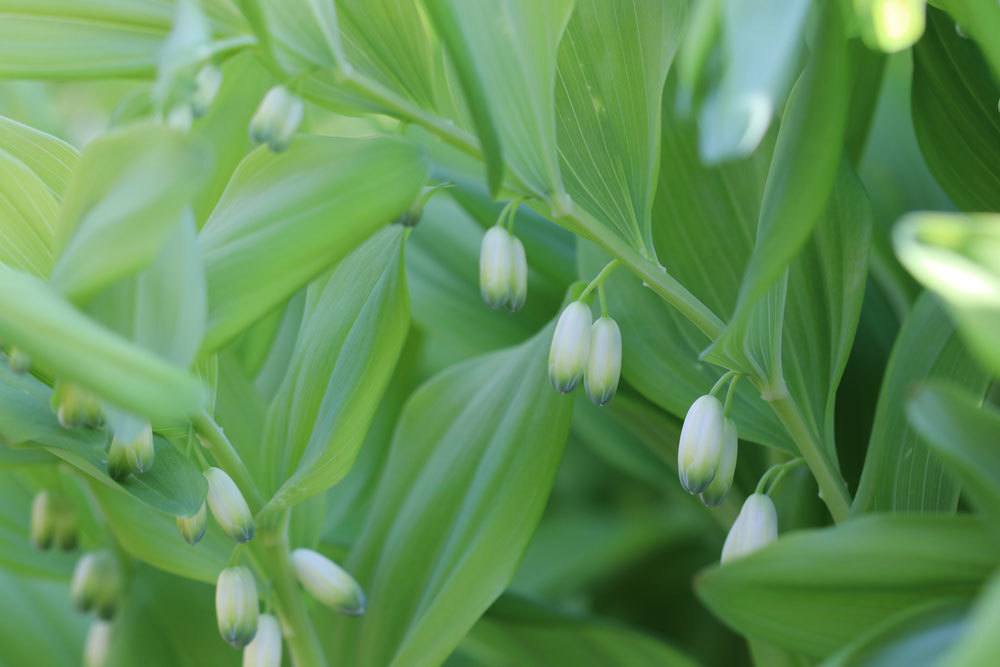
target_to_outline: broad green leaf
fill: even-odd
[[[253,0],[244,4],[244,8],[261,44],[266,47],[275,64],[289,76],[301,76],[316,68],[342,66],[345,60],[338,27],[335,3],[331,0]]]
[[[807,0],[757,0],[750,2],[735,0],[711,0],[720,4],[719,15],[721,39],[717,41],[718,56],[722,62],[719,82],[713,82],[699,114],[700,154],[709,163],[747,156],[753,152],[764,138],[773,116],[779,115],[783,99],[798,67],[800,47],[811,2]]]
[[[513,664],[522,667],[548,667],[554,665],[575,665],[579,667],[604,667],[610,665],[634,667],[694,667],[697,663],[678,650],[658,640],[629,628],[593,618],[566,616],[540,609],[531,604],[508,596],[503,598],[475,625],[458,650],[482,667],[505,667]]]
[[[992,528],[1000,528],[997,520],[1000,516],[1000,449],[995,445],[1000,434],[1000,414],[993,408],[979,406],[983,398],[940,382],[935,382],[923,387],[909,402],[907,409],[910,423],[923,437],[928,446],[958,479],[974,504],[989,519],[987,525]]]
[[[995,38],[1000,28],[1000,14],[989,0],[931,0],[933,5],[948,12],[955,20],[957,28],[956,32],[971,36],[977,43],[992,70],[995,79],[1000,80],[1000,44]]]
[[[36,490],[28,481],[13,471],[3,470],[0,474],[0,570],[6,570],[20,577],[39,577],[58,580],[68,580],[79,554],[53,549],[42,553],[29,542],[31,507]],[[0,432],[0,440],[5,436]]]
[[[982,396],[989,383],[988,374],[979,368],[969,356],[943,311],[933,297],[924,294],[918,301],[901,329],[888,364],[879,398],[866,460],[853,505],[854,512],[879,511],[955,511],[959,495],[959,486],[920,436],[907,421],[905,402],[916,385],[932,378],[950,381]]]
[[[62,666],[80,664],[87,619],[72,608],[68,583],[47,581],[21,577],[0,569],[0,597],[10,603],[9,611],[0,627],[0,665],[11,667],[30,665]]]
[[[406,287],[403,251],[406,228],[394,224],[377,233],[343,260],[327,279],[321,279],[310,287],[301,329],[281,387],[269,408],[264,432],[269,488],[276,490],[270,503],[272,509],[287,508],[323,491],[339,481],[350,470],[403,346],[409,324],[409,301]]]
[[[38,276],[47,276],[52,266],[53,235],[60,202],[70,174],[77,159],[76,150],[58,139],[10,119],[0,117],[0,218],[4,221],[0,232],[0,261],[15,269],[26,271]]]
[[[1000,214],[967,215],[940,213],[913,213],[902,219],[895,229],[895,246],[901,261],[919,281],[942,297],[970,349],[984,365],[995,373],[1000,373],[1000,352],[996,344],[1000,329]]]
[[[652,254],[653,242],[650,217],[655,191],[659,159],[660,107],[665,80],[685,23],[686,3],[681,1],[630,3],[601,0],[578,0],[559,47],[556,92],[557,133],[560,167],[567,194],[629,245],[647,255]]]
[[[925,607],[909,610],[890,618],[863,635],[823,663],[821,667],[911,667],[919,665],[940,665],[942,658],[966,629],[966,604],[932,604]]]
[[[942,667],[987,667],[993,663],[1000,652],[1000,638],[995,631],[997,622],[1000,617],[1000,577],[994,575],[981,592],[968,617],[965,630],[954,647],[941,662]]]
[[[738,300],[728,325],[709,350],[708,359],[748,373],[755,372],[752,351],[758,333],[761,304],[774,295],[774,288],[821,218],[843,167],[841,163],[851,81],[847,43],[837,4],[827,3],[824,8],[811,55],[803,72],[793,89],[783,115],[760,207],[754,249],[743,276]]]
[[[61,208],[55,241],[58,257],[51,275],[52,284],[74,301],[85,301],[102,288],[143,268],[153,260],[166,237],[179,221],[209,171],[211,156],[204,145],[176,131],[157,125],[140,125],[126,128],[100,138],[88,145],[81,155]]]
[[[928,8],[926,34],[915,47],[912,95],[912,109],[914,126],[920,146],[931,172],[954,203],[964,211],[1000,211],[1000,116],[997,109],[997,100],[1000,95],[1000,71],[992,76],[980,52],[973,42],[958,35],[953,20],[938,10]],[[995,45],[995,33],[990,40]]]
[[[411,397],[398,423],[387,466],[381,478],[366,528],[346,563],[368,594],[369,610],[361,620],[340,620],[330,635],[329,647],[343,664],[430,666],[441,662],[509,582],[545,504],[568,431],[572,401],[552,390],[545,373],[551,325],[523,345],[458,364],[428,382]]]
[[[995,566],[992,543],[980,524],[972,517],[917,515],[878,515],[851,520],[832,528],[791,533],[761,551],[704,572],[695,584],[700,598],[727,624],[747,636],[814,657],[826,656],[891,615],[936,601],[969,600]]]
[[[456,67],[487,161],[491,189],[495,190],[500,181],[501,158],[515,171],[518,179],[529,192],[542,195],[562,191],[557,143],[555,90],[558,46],[573,8],[573,0],[504,0],[499,3],[485,1],[427,0],[425,6]]]
[[[0,338],[23,349],[40,366],[58,377],[77,382],[117,406],[162,422],[188,417],[201,407],[205,398],[204,388],[191,375],[133,344],[82,314],[47,285],[34,277],[0,265]]]
[[[209,324],[202,351],[212,351],[286,300],[289,296],[366,239],[380,226],[392,220],[409,208],[426,179],[426,170],[415,148],[393,139],[348,139],[314,136],[297,137],[287,151],[276,155],[260,147],[241,163],[200,235],[209,291]]]
[[[97,481],[107,486],[119,487],[106,473],[108,435],[104,430],[78,429],[64,429],[58,422],[49,405],[51,391],[47,387],[29,375],[18,376],[9,371],[4,364],[0,372],[0,438],[10,446],[43,447]],[[120,486],[126,491],[148,505],[175,514],[193,514],[204,500],[206,485],[198,469],[165,439],[157,436],[155,440],[156,465],[144,474],[130,477]]]

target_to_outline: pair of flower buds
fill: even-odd
[[[600,317],[593,324],[590,306],[582,301],[578,300],[572,302],[564,309],[557,322],[550,346],[548,365],[549,378],[554,387],[562,393],[571,392],[583,378],[586,392],[591,401],[598,405],[605,405],[614,397],[619,383],[621,371],[622,346],[620,330],[615,320],[607,316]]]
[[[101,619],[107,621],[113,617],[119,604],[123,586],[123,577],[117,558],[109,551],[103,550],[84,554],[78,561],[75,567],[70,586],[71,599],[78,610],[85,613],[92,611]]]
[[[193,516],[176,516],[176,525],[182,537],[191,545],[197,544],[204,536],[207,526],[207,514],[209,509],[218,524],[226,535],[240,543],[246,543],[254,537],[255,525],[252,513],[244,497],[231,477],[221,469],[212,466],[203,473],[208,485],[206,499]]]
[[[244,648],[244,665],[254,665],[260,667],[279,667],[281,656],[281,632],[277,620],[268,614],[259,614],[258,594],[255,578],[248,568],[241,566],[225,568],[218,577],[216,589],[216,612],[219,631],[224,640],[236,648]],[[352,576],[335,563],[316,551],[300,548],[291,552],[291,562],[297,578],[305,590],[322,604],[344,614],[359,615],[364,613],[366,606],[364,593]]]
[[[41,491],[35,495],[32,504],[30,522],[30,538],[33,545],[40,550],[47,550],[55,546],[64,551],[70,551],[76,548],[79,541],[79,531],[77,517],[70,501],[57,493],[48,491]]]
[[[527,293],[527,276],[528,270],[525,249],[520,240],[499,223],[490,228],[484,236],[481,245],[479,269],[481,295],[485,303],[493,309],[505,308],[513,313],[520,310],[526,301]]]

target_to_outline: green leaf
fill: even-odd
[[[896,249],[901,261],[919,281],[942,297],[970,349],[984,365],[995,373],[1000,373],[1000,355],[996,343],[1000,328],[1000,214],[967,215],[940,213],[911,213],[896,225],[894,237]]]
[[[283,382],[268,411],[264,439],[270,488],[277,488],[269,504],[272,510],[287,508],[323,491],[338,482],[350,470],[403,346],[409,324],[409,306],[403,262],[405,228],[394,224],[380,231],[342,261],[327,279],[318,281],[310,287],[301,329]]]
[[[198,381],[187,373],[128,341],[85,316],[64,300],[47,285],[34,277],[0,265],[0,338],[24,350],[38,364],[58,377],[77,382],[114,405],[162,422],[186,418],[200,409],[205,399],[204,389]]]
[[[1000,14],[989,0],[934,0],[932,4],[946,11],[953,17],[963,33],[968,35],[975,39],[985,58],[989,64],[996,79],[1000,80],[1000,45],[995,38],[997,32],[1000,28]]]
[[[907,411],[910,422],[931,449],[957,478],[977,509],[988,517],[987,526],[1000,530],[1000,454],[996,444],[1000,431],[1000,413],[990,407],[980,407],[982,397],[940,382],[933,382],[924,387],[908,402]]]
[[[653,242],[650,217],[655,190],[659,158],[660,106],[666,76],[679,42],[686,11],[686,3],[678,1],[637,3],[608,2],[604,0],[578,0],[559,47],[556,92],[557,135],[561,170],[567,194],[632,247],[648,255],[652,250]]]
[[[932,602],[970,599],[995,566],[992,543],[978,522],[970,517],[918,515],[879,515],[852,520],[832,528],[796,532],[751,555],[703,573],[695,584],[702,601],[730,626],[748,636],[815,657],[826,656],[892,614]]]
[[[928,8],[926,33],[914,48],[914,68],[912,94],[912,109],[914,126],[921,149],[933,175],[957,206],[966,211],[1000,211],[1000,116],[997,111],[1000,71],[993,77],[975,44],[957,34],[953,20],[938,10]],[[996,44],[995,33],[989,41]],[[996,13],[995,5],[990,11]]]
[[[60,202],[68,180],[77,159],[77,153],[73,148],[56,138],[10,119],[0,117],[0,216],[4,221],[0,246],[0,261],[13,268],[46,277],[53,266],[53,232]]]
[[[985,667],[993,663],[1000,652],[1000,638],[995,631],[997,622],[1000,617],[1000,577],[994,575],[983,589],[969,615],[965,630],[954,647],[941,662],[942,667]]]
[[[436,665],[445,658],[510,580],[543,509],[569,428],[571,401],[551,389],[545,371],[552,326],[518,347],[461,363],[430,380],[412,396],[401,417],[366,527],[346,564],[369,595],[369,612],[358,622],[340,620],[330,634],[330,647],[343,663],[361,665]]]
[[[989,376],[975,364],[956,335],[953,327],[933,297],[925,295],[919,299],[902,327],[891,354],[879,398],[866,460],[853,505],[854,512],[879,511],[955,511],[959,496],[959,486],[907,420],[906,401],[916,385],[930,379],[948,380],[983,396],[989,383]]]
[[[76,302],[86,301],[102,288],[147,266],[154,258],[168,234],[178,223],[209,170],[211,157],[206,147],[180,132],[156,125],[139,125],[114,132],[90,143],[81,155],[61,208],[55,241],[59,254],[51,275],[53,286]]]
[[[478,7],[454,0],[427,0],[425,6],[456,67],[484,151],[492,190],[496,190],[503,158],[517,174],[517,178],[532,192],[541,195],[562,191],[557,144],[555,101],[557,54],[560,40],[573,7],[573,0],[503,0],[500,4],[480,2]],[[500,142],[493,140],[494,132]]]
[[[239,167],[200,236],[209,290],[209,324],[202,351],[214,350],[286,300],[289,296],[353,249],[378,228],[407,210],[426,179],[426,170],[415,148],[394,139],[349,139],[315,136],[297,137],[286,152],[275,154],[262,147],[248,156]]]
[[[0,569],[0,596],[12,604],[11,611],[0,626],[0,664],[13,666],[22,665],[79,665],[87,619],[72,608],[68,583],[39,580],[17,576]]]

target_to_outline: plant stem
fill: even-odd
[[[257,561],[270,578],[274,599],[274,607],[281,621],[284,638],[289,648],[294,667],[324,667],[326,662],[322,647],[305,604],[305,600],[300,590],[291,563],[287,536],[289,512],[286,512],[282,520],[270,527],[262,529],[249,545]]]
[[[809,429],[793,399],[787,395],[770,401],[772,409],[792,438],[817,482],[819,489],[819,496],[826,504],[835,523],[839,523],[847,519],[850,511],[850,498],[845,483],[839,473],[834,468],[817,440]]]
[[[264,500],[245,464],[221,428],[208,413],[203,411],[192,419],[192,424],[201,440],[211,452],[217,463],[233,480],[241,490],[253,513],[257,513],[264,504]]]
[[[604,282],[611,273],[621,262],[617,259],[613,259],[607,263],[589,284],[585,288],[578,298],[580,300],[584,299],[596,288],[602,287]]]

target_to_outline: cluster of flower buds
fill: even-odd
[[[87,427],[97,427],[103,424],[104,419],[101,404],[98,398],[75,383],[60,380],[56,382],[51,399],[52,408],[55,412],[60,423],[64,428]]]
[[[208,483],[207,503],[210,510],[217,523],[228,536],[240,543],[246,542],[253,538],[255,529],[254,520],[248,505],[238,487],[228,474],[216,467],[210,467],[203,473]]]
[[[112,627],[111,623],[99,619],[92,622],[88,630],[84,646],[83,663],[84,667],[102,667],[107,663],[110,652],[110,643]]]
[[[720,503],[732,485],[737,456],[738,436],[735,424],[724,416],[723,404],[713,395],[709,394],[700,397],[691,405],[685,417],[680,436],[678,452],[678,470],[681,484],[689,493],[698,494],[706,505],[714,506]]]
[[[266,93],[250,122],[250,138],[255,143],[266,143],[273,152],[280,152],[286,149],[304,117],[304,103],[283,86],[275,86]]]
[[[563,311],[556,325],[550,347],[548,367],[550,381],[557,390],[563,393],[571,392],[583,378],[586,392],[591,401],[598,405],[604,405],[614,397],[620,380],[622,348],[620,329],[611,317],[603,316],[593,323],[590,308],[585,302],[578,300],[569,304]]]
[[[292,565],[301,584],[313,597],[326,606],[347,615],[362,615],[366,608],[366,599],[362,589],[352,576],[335,563],[318,552],[308,549],[300,548],[293,551],[291,555]]]
[[[150,469],[154,463],[155,454],[153,436],[150,424],[146,422],[136,430],[121,434],[117,432],[113,435],[111,444],[108,452],[107,469],[109,476],[118,482],[122,482],[131,474],[140,474]]]
[[[241,566],[234,566],[222,570],[218,577],[216,587],[216,613],[219,632],[224,640],[236,648],[243,648],[252,642],[258,630],[258,618],[259,612],[257,586],[254,577],[248,568]]]
[[[190,516],[180,516],[176,517],[176,524],[179,532],[187,543],[193,545],[198,543],[205,534],[207,526],[207,507],[204,501],[195,514]]]
[[[746,499],[737,518],[731,527],[724,544],[720,560],[723,564],[756,551],[777,539],[777,513],[773,502],[769,496],[763,493],[754,493]]]
[[[49,491],[38,492],[32,501],[30,528],[30,538],[34,546],[40,550],[46,550],[54,546],[66,551],[75,549],[79,541],[77,516],[72,506],[64,497]]]
[[[280,667],[282,652],[282,637],[281,630],[278,620],[271,614],[261,614],[258,619],[256,635],[252,641],[244,648],[242,664],[243,667]]]
[[[481,294],[484,301],[490,308],[496,309],[505,308],[513,313],[520,310],[526,301],[527,293],[527,263],[524,247],[520,240],[499,223],[490,228],[482,239],[479,268]]]
[[[113,554],[108,551],[98,551],[85,554],[76,564],[71,583],[71,596],[75,606],[82,612],[94,611],[101,619],[108,620],[112,618],[117,608],[122,588],[122,577],[119,564]]]

